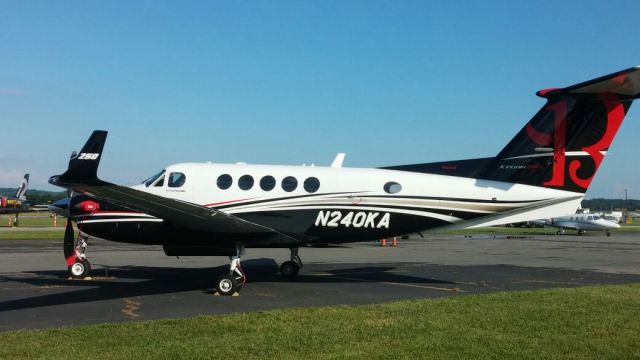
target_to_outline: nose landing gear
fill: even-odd
[[[84,238],[80,238],[74,250],[75,252],[75,260],[68,267],[69,276],[74,279],[86,278],[90,277],[91,271],[91,265],[86,256],[86,249],[88,244]]]

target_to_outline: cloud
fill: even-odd
[[[0,95],[20,96],[25,95],[27,92],[23,90],[15,88],[0,88]]]

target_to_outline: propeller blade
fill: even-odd
[[[72,151],[69,162],[68,169],[70,168],[72,160],[76,158],[77,157],[77,153],[76,151]],[[73,196],[73,192],[71,189],[67,189],[67,197],[71,198]]]
[[[75,260],[75,255],[74,232],[72,224],[72,220],[68,216],[65,231],[63,246],[63,250],[65,258],[68,264],[70,261],[72,265]]]

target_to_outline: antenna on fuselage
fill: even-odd
[[[342,168],[342,165],[345,157],[345,153],[338,153],[333,161],[331,165],[332,168]]]

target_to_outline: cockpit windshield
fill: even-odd
[[[163,170],[152,176],[142,182],[147,187],[148,187],[152,184],[161,176],[165,173],[165,172],[164,168]]]

